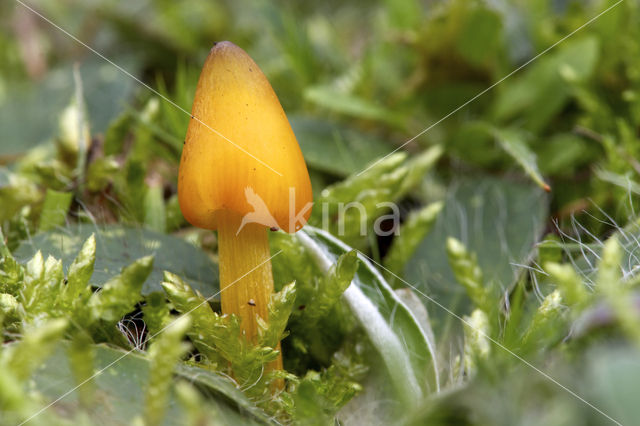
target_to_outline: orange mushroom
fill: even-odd
[[[273,290],[273,281],[267,232],[268,228],[279,228],[293,233],[305,224],[311,212],[312,193],[308,172],[297,141],[280,103],[270,84],[258,66],[241,48],[227,41],[215,44],[206,60],[198,82],[179,170],[178,193],[180,206],[185,218],[194,226],[218,231],[221,299],[223,313],[238,315],[242,321],[242,327],[248,339],[255,341],[257,330],[256,314],[268,322],[268,303]],[[277,367],[282,365],[280,357]]]

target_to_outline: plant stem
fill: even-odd
[[[268,304],[274,287],[267,231],[265,226],[254,223],[246,224],[236,236],[241,224],[241,216],[232,211],[222,211],[217,214],[221,298],[222,314],[234,314],[241,319],[241,327],[247,339],[253,343],[257,342],[258,325],[256,319],[256,314],[268,323]],[[277,360],[269,364],[268,369],[282,369],[282,358],[280,354]],[[280,343],[276,349],[280,351]]]

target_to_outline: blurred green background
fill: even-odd
[[[637,392],[640,369],[637,350],[620,336],[630,329],[601,330],[600,317],[582,319],[598,330],[563,346],[562,341],[587,305],[546,327],[538,345],[525,340],[524,318],[530,319],[557,284],[543,269],[545,262],[572,262],[588,290],[596,279],[603,240],[616,234],[625,250],[619,268],[627,290],[635,294],[640,180],[640,6],[637,0],[476,0],[425,1],[411,0],[295,2],[245,1],[97,1],[46,0],[21,3],[8,0],[0,4],[0,219],[14,246],[31,230],[16,217],[34,218],[42,208],[46,190],[74,191],[83,204],[72,213],[78,221],[137,224],[159,232],[176,233],[206,249],[216,246],[203,235],[187,231],[176,200],[177,167],[189,117],[164,98],[189,111],[200,69],[214,41],[230,40],[247,51],[267,75],[288,116],[309,166],[316,201],[334,206],[354,200],[364,202],[370,214],[366,227],[388,211],[377,207],[380,202],[398,203],[403,224],[434,203],[442,203],[440,214],[416,220],[411,239],[369,238],[358,235],[360,217],[347,217],[346,243],[363,251],[458,315],[470,314],[474,303],[455,268],[447,238],[456,237],[475,255],[482,281],[500,306],[491,335],[512,350],[547,363],[555,376],[625,424],[637,424],[640,413],[628,396]],[[478,367],[478,377],[465,387],[467,377],[456,375],[455,359],[462,354],[462,326],[456,318],[423,299],[440,347],[442,377],[447,389],[415,413],[415,423],[534,424],[607,424],[608,420],[496,347]],[[85,148],[88,164],[78,185],[74,156]],[[30,10],[28,6],[109,59],[109,63]],[[402,150],[360,175],[370,164],[402,146]],[[315,211],[310,224],[321,226],[320,211]],[[405,285],[387,273],[395,288]],[[84,131],[89,136],[85,144],[78,144]],[[511,317],[508,303],[518,306]]]

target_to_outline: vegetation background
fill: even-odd
[[[15,0],[0,3],[0,273],[0,423],[5,424],[451,424],[639,424],[640,342],[640,224],[640,5],[637,0],[435,0],[327,1],[323,2],[209,1]],[[338,220],[324,224],[317,209],[305,230],[293,236],[271,233],[276,290],[271,307],[272,320],[254,347],[240,337],[237,319],[219,316],[215,234],[188,227],[176,199],[177,167],[190,108],[201,65],[214,41],[229,40],[247,50],[269,78],[296,133],[311,174],[315,200],[336,213],[340,203],[359,201],[367,208],[367,229],[390,211],[380,203],[398,203],[403,221],[397,237],[360,236],[361,217],[353,210],[343,218],[346,232],[337,239]],[[282,336],[285,370],[264,374],[262,367],[273,359],[275,342]],[[272,380],[287,379],[287,389],[272,396]]]

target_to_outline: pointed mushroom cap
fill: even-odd
[[[312,193],[308,172],[299,145],[278,99],[266,77],[245,51],[226,40],[216,44],[211,50],[199,78],[179,170],[178,189],[179,203],[184,216],[194,226],[209,229],[217,229],[216,214],[223,209],[237,212],[246,221],[283,229],[288,232],[295,232],[305,224],[311,212]]]

